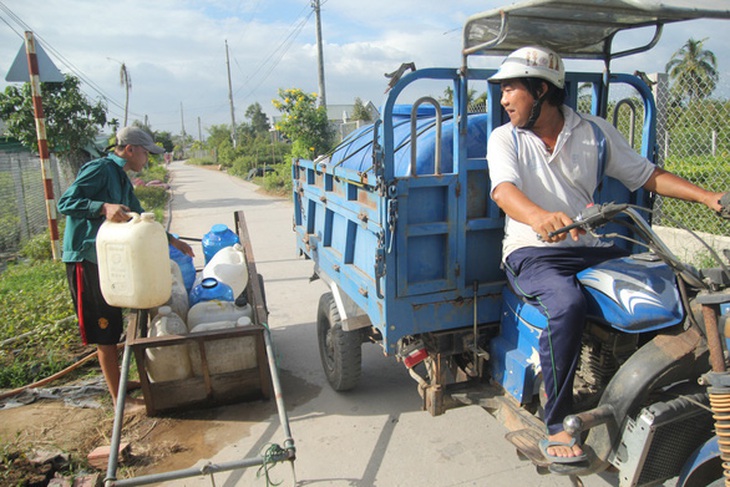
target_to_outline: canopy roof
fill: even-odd
[[[551,48],[565,58],[600,59],[608,63],[611,59],[645,51],[653,47],[660,38],[663,25],[668,23],[703,18],[730,19],[730,0],[530,0],[471,16],[466,21],[463,33],[464,57],[475,54],[490,55],[505,55],[525,45],[541,45]],[[619,52],[612,52],[612,40],[618,31],[655,25],[654,37],[649,43]]]

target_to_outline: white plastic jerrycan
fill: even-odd
[[[161,347],[151,347],[146,350],[148,376],[152,382],[163,382],[186,379],[192,376],[190,359],[186,345],[181,344]],[[168,306],[162,306],[152,322],[149,331],[149,337],[158,337],[174,335],[186,335],[188,331],[185,322]]]
[[[238,297],[246,287],[248,280],[248,270],[245,259],[245,255],[241,244],[236,244],[232,246],[225,247],[216,252],[210,260],[205,266],[202,272],[202,278],[213,277],[231,287],[233,291],[234,298]]]
[[[160,224],[155,221],[153,213],[132,214],[132,218],[125,223],[104,222],[98,231],[96,243],[101,291],[106,301],[113,306],[137,309],[150,309],[164,304],[171,297],[172,281],[169,260],[169,253],[166,233]]]

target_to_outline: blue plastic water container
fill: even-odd
[[[226,284],[219,281],[215,278],[210,277],[208,278],[204,278],[200,283],[195,285],[190,292],[189,303],[190,308],[199,302],[216,300],[233,302],[235,298],[231,287]]]
[[[210,260],[220,249],[240,243],[238,236],[224,224],[216,224],[212,226],[210,231],[203,236],[202,241],[202,245],[206,265]]]
[[[186,291],[190,293],[196,277],[196,272],[193,261],[193,258],[185,254],[171,245],[169,245],[169,251],[170,259],[177,263],[181,271]]]

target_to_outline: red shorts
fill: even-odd
[[[122,309],[107,304],[101,292],[99,280],[98,265],[87,261],[66,263],[67,278],[78,320],[81,337],[84,345],[90,344],[115,345],[120,341],[123,329],[123,318]]]

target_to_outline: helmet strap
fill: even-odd
[[[544,101],[544,97],[536,98],[531,109],[530,115],[528,120],[522,128],[525,129],[529,129],[533,128],[535,124],[541,113],[542,105]]]

